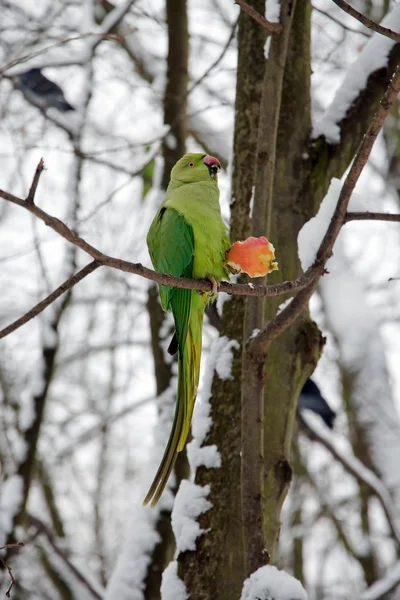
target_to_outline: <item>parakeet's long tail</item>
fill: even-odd
[[[159,500],[164,490],[176,460],[178,452],[183,451],[188,436],[196,397],[199,378],[202,341],[202,327],[205,303],[203,299],[196,294],[193,304],[198,306],[192,306],[185,346],[178,349],[178,391],[173,424],[167,446],[157,472],[143,503],[145,505],[150,503],[153,508]]]

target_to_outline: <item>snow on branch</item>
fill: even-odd
[[[213,445],[206,444],[207,437],[212,427],[211,410],[211,406],[210,401],[212,392],[211,389],[215,371],[221,380],[226,380],[232,378],[231,369],[233,358],[233,350],[239,349],[239,343],[235,340],[229,340],[225,335],[214,340],[208,358],[204,377],[198,399],[195,405],[192,423],[192,428],[193,440],[187,445],[188,459],[193,474],[199,466],[204,466],[207,468],[219,468],[221,465],[221,459],[217,447]]]
[[[210,491],[210,486],[201,486],[187,480],[182,480],[173,507],[171,520],[172,526],[176,541],[176,545],[178,554],[189,550],[196,551],[196,539],[206,532],[199,526],[198,517],[209,510],[213,506],[207,498]]]
[[[109,33],[117,26],[118,26],[133,4],[134,0],[129,0],[124,4],[119,5],[121,6],[116,6],[105,18],[102,24],[101,28],[101,32],[103,36],[108,33]]]
[[[0,74],[7,72],[8,77],[17,76],[27,70],[27,62],[30,68],[37,66],[41,68],[63,66],[78,65],[85,65],[92,57],[95,49],[104,39],[115,39],[115,35],[112,32],[121,22],[133,4],[134,0],[127,0],[127,2],[116,7],[106,16],[101,26],[96,26],[94,19],[90,18],[85,19],[82,23],[82,33],[70,37],[56,42],[50,45],[14,59],[0,69]],[[59,49],[70,43],[79,40],[86,40],[84,48],[80,51],[70,50],[67,58],[59,53]],[[40,64],[33,60],[37,57],[45,55],[45,60],[41,59]]]
[[[356,60],[348,70],[346,75],[332,102],[328,107],[320,120],[314,128],[313,135],[316,138],[323,135],[329,143],[334,144],[339,143],[341,138],[340,123],[344,118],[355,100],[366,86],[367,80],[372,73],[387,66],[387,59],[390,52],[395,43],[393,40],[375,33],[366,44]],[[391,13],[387,14],[382,21],[382,25],[400,29],[400,4],[396,4]]]
[[[346,221],[346,215],[351,196],[370,155],[374,143],[383,126],[384,122],[400,91],[400,69],[398,66],[384,94],[357,152],[353,162],[344,182],[331,218],[315,256],[313,264],[305,273],[314,272],[318,274],[308,285],[298,292],[291,302],[252,339],[247,346],[247,352],[251,354],[256,358],[252,362],[252,368],[258,371],[264,360],[264,355],[270,345],[289,325],[295,321],[304,309],[318,285],[320,277],[325,271],[325,266],[332,254],[334,245],[341,230]]]

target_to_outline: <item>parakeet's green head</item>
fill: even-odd
[[[176,163],[171,172],[171,182],[184,184],[210,180],[217,181],[217,176],[218,172],[221,168],[219,161],[214,157],[199,153],[187,153]]]

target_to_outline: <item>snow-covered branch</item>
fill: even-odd
[[[358,107],[358,102],[362,103],[371,102],[371,94],[374,84],[370,85],[369,77],[383,68],[387,69],[390,63],[391,52],[395,43],[394,41],[375,33],[368,41],[355,61],[348,70],[342,83],[329,106],[315,126],[313,132],[314,137],[324,136],[330,145],[339,144],[344,133],[343,128],[353,121],[358,122],[353,113]],[[400,28],[400,6],[396,4],[392,11],[386,15],[382,21],[382,26]]]
[[[340,231],[346,220],[347,210],[353,191],[370,155],[374,143],[383,126],[384,122],[400,91],[400,70],[398,66],[389,84],[377,110],[361,143],[351,167],[342,187],[334,213],[316,254],[312,269],[322,275],[328,260],[332,254],[333,248]],[[249,351],[255,356],[259,355],[259,363],[255,365],[258,369],[263,362],[266,349],[290,324],[294,322],[304,309],[318,285],[319,277],[315,277],[308,286],[303,288],[286,307],[273,320],[269,322],[263,330],[249,342]]]

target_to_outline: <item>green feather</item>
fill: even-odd
[[[202,154],[186,154],[173,168],[166,196],[151,225],[147,238],[148,248],[155,270],[175,276],[190,278],[203,278],[228,279],[229,273],[225,264],[225,256],[230,244],[227,229],[221,218],[217,178],[210,175]],[[165,487],[175,462],[178,452],[184,448],[189,431],[199,381],[203,318],[206,304],[214,298],[209,294],[199,295],[196,291],[159,285],[162,308],[173,313],[175,323],[178,349],[178,392],[174,419],[169,440],[159,468],[144,502],[154,506],[158,501]]]

